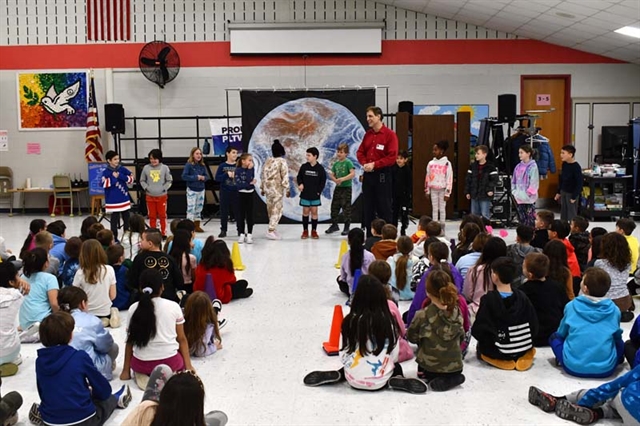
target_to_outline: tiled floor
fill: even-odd
[[[231,425],[301,425],[370,424],[391,425],[440,424],[563,424],[558,417],[541,412],[527,403],[527,390],[531,384],[561,395],[580,388],[597,386],[603,380],[586,380],[569,377],[553,366],[550,348],[538,350],[533,368],[526,372],[504,372],[482,364],[471,353],[465,361],[466,384],[445,394],[432,392],[417,396],[385,390],[371,393],[353,390],[346,384],[321,388],[307,388],[301,382],[307,372],[317,369],[336,369],[340,367],[339,359],[325,355],[320,346],[328,337],[333,307],[345,301],[335,282],[338,271],[334,266],[337,259],[341,236],[324,236],[326,226],[320,225],[320,240],[299,240],[300,226],[280,226],[283,241],[270,241],[263,238],[265,225],[257,225],[255,231],[255,245],[241,245],[242,259],[247,269],[237,275],[247,279],[256,292],[251,298],[226,304],[222,313],[230,322],[222,331],[224,349],[211,357],[192,362],[206,385],[206,410],[222,410],[228,414]],[[2,393],[17,389],[26,402],[20,412],[21,424],[28,424],[27,415],[29,406],[38,400],[34,366],[38,344],[22,346],[23,363],[17,375],[3,380]],[[0,233],[15,252],[19,250],[26,235],[31,217],[18,216],[9,218],[3,213],[0,219]],[[63,218],[68,227],[67,236],[78,235],[82,217]],[[124,326],[111,331],[116,341],[124,347],[126,313],[122,313]],[[107,424],[118,425],[126,416],[127,410],[117,410]],[[403,364],[406,375],[415,377],[417,364],[412,360]],[[140,400],[143,393],[129,380],[134,396],[133,406]],[[210,222],[203,237],[218,232],[217,222]],[[457,234],[458,222],[452,222],[447,225],[449,237]],[[515,241],[515,230],[508,230],[507,243]],[[624,338],[629,335],[630,324],[623,324]],[[123,382],[114,378],[112,388],[117,390]],[[612,231],[614,223],[597,223]],[[118,360],[117,376],[122,364],[122,354]],[[408,308],[406,301],[401,307],[402,312]],[[229,236],[227,243],[232,244],[235,239]],[[625,363],[620,372],[629,370]]]

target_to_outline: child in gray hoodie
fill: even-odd
[[[150,228],[156,228],[156,221],[159,217],[161,230],[164,240],[166,237],[166,233],[167,217],[166,210],[168,195],[168,191],[172,184],[173,179],[169,167],[162,163],[162,151],[159,149],[154,149],[149,152],[150,163],[144,166],[140,179],[140,185],[144,189],[149,219],[149,224]]]
[[[511,284],[513,288],[517,288],[523,284],[525,279],[522,268],[526,255],[530,253],[540,253],[543,251],[538,248],[531,246],[531,242],[534,236],[534,228],[524,225],[519,225],[516,230],[516,243],[512,244],[507,247],[507,256],[514,260],[517,270],[516,278],[514,280]]]

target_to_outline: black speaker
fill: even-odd
[[[400,101],[398,105],[398,112],[407,112],[411,116],[413,115],[414,105],[414,103],[410,101]]]
[[[107,131],[111,133],[124,134],[125,132],[124,108],[123,108],[122,104],[104,104],[105,116],[105,126]]]
[[[498,96],[498,117],[499,121],[504,122],[509,122],[511,123],[515,121],[516,113],[516,94],[503,94]]]

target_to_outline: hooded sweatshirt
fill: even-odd
[[[166,195],[172,184],[173,179],[169,167],[162,163],[160,163],[156,166],[152,166],[150,163],[144,166],[140,179],[140,184],[147,194],[151,196],[161,196]]]
[[[17,317],[24,298],[20,291],[14,288],[8,288],[0,287],[0,364],[11,362],[20,354],[20,342],[17,330]]]
[[[520,162],[516,167],[513,174],[511,184],[512,194],[518,204],[535,204],[538,198],[539,178],[538,166],[534,160],[530,160],[528,163]]]
[[[538,332],[538,321],[535,309],[525,294],[516,288],[511,295],[505,298],[496,290],[489,292],[483,296],[472,329],[472,335],[478,342],[477,346],[479,353],[495,359],[516,360],[522,356],[533,347],[533,340]]]
[[[108,353],[113,348],[114,340],[111,335],[104,327],[101,320],[96,316],[80,310],[74,309],[71,313],[75,321],[75,326],[74,331],[70,345],[76,349],[86,352],[92,360],[96,367],[107,380],[111,380],[113,376],[112,367],[112,361]]]
[[[430,189],[440,190],[445,189],[445,196],[450,196],[451,194],[453,182],[453,172],[451,164],[446,155],[438,159],[434,157],[428,164],[426,169],[425,186],[425,192],[428,193]]]
[[[563,354],[563,364],[569,370],[579,374],[597,375],[610,371],[617,365],[616,341],[621,340],[622,331],[620,327],[621,312],[614,303],[609,299],[580,295],[565,306],[563,318],[557,330],[558,337],[564,339]]]
[[[431,373],[452,373],[461,371],[463,367],[461,345],[464,339],[463,318],[457,305],[450,315],[431,303],[424,309],[417,312],[407,332],[407,337],[410,342],[418,344],[418,350],[416,361],[420,367]]]
[[[58,259],[61,265],[70,257],[66,254],[65,249],[66,243],[66,239],[60,236],[51,233],[53,240],[54,246],[49,250],[49,255],[54,257]]]
[[[565,238],[561,240],[565,246],[567,253],[567,258],[568,266],[570,270],[573,277],[581,277],[581,273],[580,266],[577,259],[574,247],[569,240]]]
[[[96,368],[88,354],[83,351],[79,351],[68,345],[59,345],[39,349],[36,364],[36,371],[37,387],[41,402],[39,409],[43,421],[50,425],[64,425],[78,423],[94,416],[96,409],[92,399],[100,401],[108,399],[111,395],[111,388],[109,383]]]
[[[569,242],[573,245],[578,263],[580,267],[581,271],[584,271],[588,262],[589,249],[590,251],[591,245],[589,241],[590,236],[589,232],[578,232],[570,234],[568,238]]]
[[[526,294],[536,310],[539,322],[539,331],[537,335],[534,339],[534,346],[539,347],[549,346],[549,337],[557,330],[564,313],[564,309],[569,300],[564,285],[552,280],[544,280],[546,281],[534,280],[527,281],[519,289]]]
[[[524,262],[524,258],[531,253],[540,253],[543,251],[541,249],[534,247],[529,244],[525,244],[515,243],[516,244],[509,245],[507,249],[507,256],[512,258],[517,268],[517,275],[513,282],[512,280],[512,285],[519,286],[525,281],[525,277],[523,275],[522,266]]]
[[[621,393],[621,400],[624,407],[635,420],[640,424],[640,403],[637,402],[640,400],[640,365],[636,365],[633,369],[617,379],[602,385],[597,388],[588,390],[578,402],[578,406],[593,407],[603,401],[614,399],[619,392]]]
[[[386,261],[390,257],[394,255],[397,251],[397,242],[394,240],[388,239],[384,239],[379,241],[374,244],[371,250],[372,254],[374,255],[376,260],[381,260]]]

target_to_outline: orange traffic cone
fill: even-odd
[[[340,346],[341,327],[343,319],[343,313],[341,305],[335,305],[334,310],[330,333],[329,341],[323,343],[323,349],[329,356],[333,356],[338,355]]]
[[[341,241],[341,244],[338,258],[337,262],[335,265],[336,269],[340,269],[343,255],[348,251],[348,244],[346,239]]]
[[[238,242],[234,242],[233,244],[231,256],[232,261],[235,270],[244,270],[245,266],[242,262],[239,246]]]

